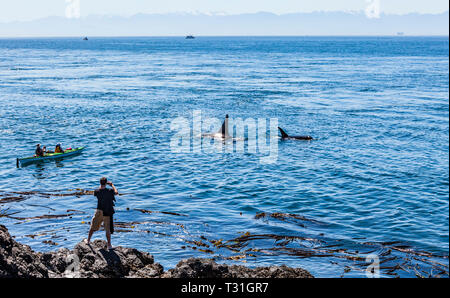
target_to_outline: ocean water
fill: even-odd
[[[219,262],[258,266],[286,264],[305,268],[318,277],[365,277],[367,266],[379,257],[382,277],[410,277],[430,274],[448,276],[449,230],[449,37],[200,37],[194,40],[162,38],[90,38],[88,42],[77,38],[39,39],[0,39],[0,212],[7,213],[0,220],[18,240],[38,251],[49,251],[64,247],[70,248],[86,237],[96,204],[96,198],[79,191],[96,189],[100,176],[106,176],[114,182],[122,195],[117,197],[116,213],[117,231],[113,236],[113,244],[133,247],[149,252],[167,269],[175,266],[180,259],[190,257],[214,258]],[[277,145],[277,157],[274,163],[261,163],[262,153],[217,151],[175,152],[170,145],[176,133],[171,127],[175,118],[182,117],[192,125],[193,111],[200,111],[203,118],[223,119],[225,114],[246,119],[278,119],[278,124],[291,134],[314,136],[312,142],[269,140]],[[80,156],[16,168],[16,157],[32,156],[36,142],[52,147],[60,141],[64,147],[88,146]],[[104,239],[104,232],[98,232],[93,237]],[[190,142],[198,142],[198,136],[192,134]],[[221,145],[229,149],[234,143]]]

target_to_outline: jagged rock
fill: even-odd
[[[145,267],[138,270],[130,274],[129,277],[136,278],[155,278],[162,277],[160,276],[164,273],[163,266],[157,263],[153,264],[150,264],[145,266]]]
[[[211,260],[207,259],[189,258],[191,259],[182,260],[177,264],[175,269],[171,269],[162,275],[163,278],[228,278],[232,277],[228,270],[228,266],[218,264]]]
[[[72,253],[66,248],[62,248],[56,252],[47,253],[43,253],[39,254],[40,260],[45,267],[50,271],[49,277],[56,277],[65,271],[70,264],[71,264],[70,260],[66,257]]]
[[[145,252],[141,252],[132,248],[117,247],[113,250],[108,250],[107,245],[105,241],[96,240],[89,245],[85,242],[79,242],[72,251],[66,249],[61,249],[55,252],[43,253],[36,253],[32,251],[30,247],[16,242],[10,235],[5,227],[0,224],[0,277],[22,278],[40,278],[73,277],[100,278],[141,277],[159,277],[163,272],[163,267],[159,264],[155,264],[153,256]]]
[[[10,235],[4,225],[0,225],[0,278],[44,278],[49,277],[47,268],[40,262],[38,255],[33,252],[30,247],[16,242]]]
[[[164,273],[163,266],[154,262],[153,256],[145,252],[141,252],[134,248],[116,247],[112,250],[108,250],[105,241],[96,240],[89,245],[85,242],[78,243],[73,250],[61,249],[55,252],[39,253],[32,251],[30,247],[16,242],[10,235],[5,227],[0,224],[0,278],[51,278],[68,277],[99,278],[156,278],[160,277],[169,278],[312,278],[311,274],[301,268],[291,268],[284,266],[275,266],[250,269],[243,266],[231,266],[218,264],[209,259],[189,259],[180,261],[175,268]]]
[[[314,278],[309,272],[301,268],[292,268],[285,265],[280,266],[260,267],[253,269],[248,268],[244,266],[237,266],[235,265],[228,268],[234,278]]]
[[[230,266],[218,264],[211,260],[207,259],[190,258],[185,260],[180,261],[174,269],[171,269],[162,275],[163,278],[313,278],[313,276],[306,270],[299,268],[292,268],[285,266],[260,267],[253,269],[248,268],[244,266],[238,266],[236,265]]]
[[[74,273],[79,277],[121,278],[122,277],[133,277],[138,271],[141,278],[145,272],[151,273],[152,277],[158,276],[158,272],[163,270],[162,265],[155,265],[153,256],[147,253],[131,248],[117,247],[113,250],[108,250],[107,245],[105,241],[96,240],[89,245],[85,242],[81,242],[77,244],[69,257],[73,260],[72,265]],[[156,269],[160,267],[159,271],[155,269],[153,273],[149,268],[154,264]]]

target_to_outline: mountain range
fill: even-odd
[[[208,36],[262,36],[282,35],[305,36],[362,35],[366,36],[379,35],[440,35],[449,36],[449,11],[439,14],[420,14],[392,15],[382,14],[377,18],[369,18],[362,12],[330,12],[296,13],[278,15],[266,12],[232,15],[204,14],[139,14],[127,17],[117,16],[101,16],[95,15],[74,19],[70,19],[63,17],[49,17],[32,21],[0,23],[0,37],[52,37],[95,36],[183,36],[189,34]]]

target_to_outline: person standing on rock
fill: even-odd
[[[108,249],[112,249],[111,240],[111,233],[113,232],[114,228],[113,220],[115,195],[119,194],[117,190],[113,183],[109,181],[104,176],[100,180],[100,188],[94,191],[94,195],[98,201],[96,210],[91,222],[91,226],[89,232],[87,243],[89,244],[92,236],[94,232],[99,230],[103,222],[107,240]],[[106,187],[108,184],[112,189]]]

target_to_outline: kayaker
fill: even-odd
[[[40,146],[42,145],[38,144],[37,143],[35,153],[36,157],[43,157],[44,155],[44,151]]]
[[[87,240],[88,245],[94,232],[99,230],[103,222],[103,224],[107,240],[108,249],[112,249],[111,240],[111,234],[114,230],[113,217],[114,212],[115,214],[114,207],[115,195],[119,194],[117,190],[113,183],[109,181],[104,176],[100,180],[100,188],[94,191],[94,195],[97,199],[97,207],[94,215],[92,219],[89,234]],[[107,185],[111,186],[113,188],[106,188]]]
[[[61,145],[62,144],[58,143],[55,148],[55,153],[64,153],[64,151],[61,147]]]

